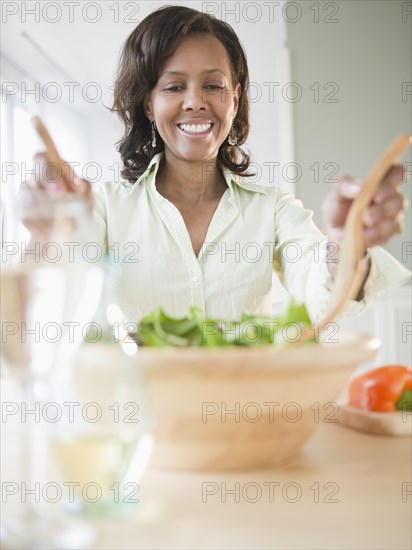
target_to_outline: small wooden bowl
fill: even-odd
[[[338,406],[334,401],[341,392],[355,368],[374,357],[379,347],[379,339],[362,335],[341,333],[337,343],[293,346],[279,350],[274,347],[248,348],[140,348],[138,355],[152,402],[155,424],[155,445],[151,464],[157,467],[193,470],[229,470],[271,467],[297,454],[310,437],[317,426],[323,422],[337,422]]]
[[[354,429],[379,435],[400,436],[412,436],[412,413],[409,411],[401,411],[390,413],[386,413],[367,411],[362,410],[351,407],[346,404],[340,404],[337,416],[340,423]]]

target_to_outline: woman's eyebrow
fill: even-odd
[[[165,71],[162,75],[162,77],[172,75],[178,75],[182,76],[187,75],[187,73],[179,71],[167,70],[169,71]],[[224,71],[218,68],[215,68],[211,69],[207,69],[203,71],[201,73],[208,74],[216,72],[219,72],[225,75]]]

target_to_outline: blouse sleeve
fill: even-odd
[[[333,286],[333,280],[328,268],[328,262],[337,262],[337,245],[330,243],[313,222],[313,212],[303,208],[302,202],[290,194],[279,193],[276,201],[275,214],[275,236],[274,271],[288,291],[297,301],[305,303],[311,318],[315,321],[321,319],[327,308]],[[371,266],[369,274],[363,290],[363,298],[359,301],[351,301],[345,310],[345,314],[360,314],[371,301],[383,290],[396,288],[402,285],[410,278],[411,274],[406,268],[384,249],[378,246],[368,250]]]

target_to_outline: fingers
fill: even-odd
[[[79,192],[81,195],[89,186],[89,182],[77,177],[69,163],[64,163],[65,170],[58,164],[50,161],[45,153],[36,153],[33,157],[34,169],[32,174],[25,184],[34,187],[38,187],[53,192]]]
[[[91,190],[91,186],[89,182],[77,176],[70,165],[66,162],[67,169],[64,174],[59,165],[50,161],[45,153],[36,153],[33,158],[34,166],[34,172],[29,179],[21,184],[25,187],[35,187],[43,189],[52,193],[71,192],[81,195],[89,196]]]
[[[53,193],[63,192],[68,190],[68,183],[63,176],[61,168],[55,163],[51,163],[45,153],[36,153],[33,157],[33,170],[29,179],[22,183],[22,188],[34,188],[41,189],[48,192]]]
[[[362,186],[362,181],[354,179],[349,176],[344,176],[335,184],[325,198],[322,204],[322,210],[324,226],[327,227],[334,228],[343,227],[346,218],[353,200],[359,192]]]
[[[396,218],[392,219],[381,220],[380,223],[364,228],[363,232],[365,247],[368,248],[382,244],[386,242],[395,235],[403,232],[403,221],[404,217],[402,212]]]
[[[94,204],[92,189],[90,182],[76,176],[71,166],[66,162],[67,168],[64,175],[61,166],[54,162],[50,162],[45,152],[43,152],[35,154],[33,158],[34,166],[31,177],[20,185],[18,198],[24,220],[30,211],[30,205],[36,205],[37,209],[41,205],[47,209],[48,205],[52,208],[54,199],[59,199],[64,193],[71,193],[84,199],[91,214]],[[25,219],[26,228],[30,225],[29,221]]]
[[[336,185],[336,190],[339,200],[348,200],[352,201],[359,193],[363,186],[364,180],[356,179],[350,176],[343,176]]]
[[[383,244],[396,235],[402,233],[403,229],[404,213],[408,203],[407,199],[399,192],[395,191],[388,195],[384,202],[377,204],[372,204],[365,213],[363,218],[364,224],[364,233],[365,245],[367,248]]]
[[[407,198],[400,193],[396,192],[390,195],[382,202],[378,204],[374,203],[367,209],[363,216],[363,221],[366,227],[371,227],[383,220],[392,219],[396,218],[401,212],[407,208],[408,204]]]
[[[374,202],[378,203],[383,202],[386,198],[392,194],[394,190],[399,190],[401,184],[406,181],[406,169],[401,165],[394,165],[387,173],[383,179],[374,198]],[[366,181],[360,179],[356,179],[350,176],[343,176],[338,183],[336,187],[337,194],[342,199],[353,200],[358,194]]]
[[[404,212],[408,206],[408,202],[407,198],[403,196],[399,190],[399,171],[393,171],[389,178],[386,180],[385,187],[379,191],[378,200],[374,199],[370,206],[363,215],[365,246],[370,247],[385,243],[394,235],[402,233],[403,228]]]
[[[375,194],[373,202],[376,204],[380,204],[386,202],[384,201],[390,200],[394,193],[398,193],[398,195],[402,196],[400,190],[401,184],[405,182],[407,178],[407,173],[405,168],[400,165],[396,165],[391,168],[383,180],[376,194]],[[407,204],[404,204],[404,208],[407,208]]]

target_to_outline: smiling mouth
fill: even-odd
[[[209,134],[211,129],[214,125],[213,123],[207,123],[203,124],[179,124],[177,125],[178,127],[184,134],[193,136],[198,135],[205,135]]]

